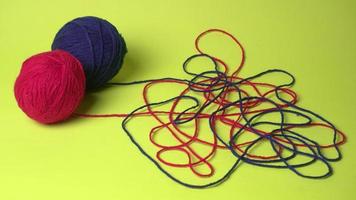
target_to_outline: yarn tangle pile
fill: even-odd
[[[120,83],[111,82],[107,85],[123,86],[127,85],[144,84],[143,97],[145,104],[135,109],[130,114],[89,114],[75,113],[82,117],[123,117],[122,128],[139,151],[152,162],[162,172],[174,181],[190,188],[204,188],[217,185],[225,181],[235,170],[241,162],[257,166],[279,169],[287,169],[302,177],[315,179],[329,177],[333,172],[331,162],[339,161],[342,157],[338,147],[346,142],[346,136],[324,117],[310,110],[297,106],[297,94],[291,88],[295,82],[294,76],[286,71],[278,69],[271,69],[249,77],[241,77],[239,73],[245,62],[245,51],[240,42],[232,35],[224,30],[216,29],[209,29],[198,36],[194,42],[198,53],[187,58],[183,65],[184,72],[193,77],[190,79],[166,78]],[[223,60],[203,52],[199,45],[199,41],[209,33],[223,34],[232,40],[241,49],[242,57],[240,64],[233,71],[229,76],[229,67]],[[228,151],[236,158],[234,162],[224,175],[211,182],[203,184],[192,184],[178,178],[169,172],[165,167],[182,168],[189,168],[191,172],[200,177],[209,177],[214,176],[215,168],[210,162],[216,152],[221,150]],[[148,134],[151,142],[157,149],[156,157],[151,156],[137,141],[128,127],[129,122],[136,117],[152,117],[159,124],[151,129]],[[150,102],[147,95],[151,86],[163,83],[176,84],[186,87],[177,96],[157,102]],[[305,135],[303,131],[311,127],[328,129],[332,139],[329,143],[322,143]],[[215,69],[197,73],[192,72],[188,66],[191,61],[200,58],[205,58],[210,60]],[[174,162],[165,160],[161,154],[176,151],[183,153],[187,158],[187,163]],[[258,79],[272,74],[289,77],[289,81],[276,85],[266,82],[258,81]],[[171,138],[175,140],[177,144],[173,145],[162,144],[155,140],[155,136],[163,129],[169,132]],[[327,170],[321,174],[310,174],[301,171],[305,168],[317,162],[322,163]],[[211,134],[211,140],[201,137],[200,124],[207,119]],[[271,155],[259,154],[254,151],[262,143],[269,145],[273,152]],[[210,151],[202,153],[194,149],[194,144],[202,144],[209,147]],[[183,102],[192,102],[190,106],[182,111],[176,108]],[[208,172],[200,172],[197,167],[203,165],[209,168]],[[193,131],[187,131],[181,127],[187,124],[193,126]],[[170,110],[157,110],[163,105],[171,105]],[[229,129],[219,129],[217,124],[224,124]],[[332,149],[335,153],[331,156],[324,152]],[[247,135],[252,136],[250,140],[239,139]],[[270,115],[277,116],[278,119],[268,120]],[[298,117],[298,120],[290,120],[290,116]],[[321,134],[316,132],[312,134]]]

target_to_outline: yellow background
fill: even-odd
[[[355,140],[356,98],[356,0],[224,0],[206,1],[181,0],[177,1],[161,0],[138,1],[134,0],[86,0],[38,1],[0,0],[0,200],[16,200],[115,199],[207,199],[324,199],[356,199],[356,144]],[[121,119],[92,119],[74,118],[64,123],[51,126],[44,126],[30,120],[18,109],[13,94],[13,84],[23,60],[36,53],[49,50],[54,35],[64,23],[75,17],[93,15],[107,19],[116,26],[125,38],[129,50],[123,68],[114,80],[129,81],[168,76],[185,77],[180,67],[185,58],[194,53],[193,42],[196,35],[207,28],[223,28],[237,36],[245,46],[247,53],[247,61],[241,75],[246,76],[271,68],[280,68],[291,72],[298,78],[294,88],[300,96],[300,105],[320,113],[335,124],[348,135],[348,142],[342,148],[344,160],[332,164],[336,172],[332,177],[322,180],[310,180],[301,178],[286,170],[277,170],[241,165],[228,181],[218,187],[202,190],[189,189],[176,184],[158,171],[151,162],[142,156],[121,129]],[[121,113],[128,112],[142,104],[141,87],[112,88],[88,95],[80,110],[89,113]],[[238,57],[227,48],[221,47],[219,52],[232,61]],[[136,137],[148,137],[145,133]]]

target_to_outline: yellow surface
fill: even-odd
[[[0,0],[0,200],[21,200],[122,199],[203,199],[207,200],[228,198],[239,199],[355,199],[356,181],[356,145],[354,133],[355,128],[356,70],[356,0],[275,0],[271,1],[259,0],[202,1],[182,0],[178,1],[156,0],[142,1],[128,0],[36,1]],[[194,53],[193,40],[198,33],[208,28],[214,27],[226,29],[238,37],[246,47],[247,61],[241,75],[246,76],[271,68],[280,68],[292,72],[298,79],[294,88],[300,96],[300,105],[320,113],[335,124],[348,135],[348,143],[342,147],[344,158],[341,162],[333,163],[335,173],[332,177],[322,180],[311,180],[300,178],[289,171],[260,168],[245,164],[241,165],[228,181],[219,187],[202,190],[193,190],[178,185],[159,172],[148,160],[141,155],[121,129],[121,119],[89,119],[75,118],[61,124],[50,126],[41,125],[29,119],[18,109],[13,94],[13,83],[24,59],[36,53],[49,50],[54,35],[63,24],[77,16],[93,15],[104,18],[116,25],[127,41],[129,52],[122,70],[115,80],[126,81],[173,76],[185,78],[180,66],[186,57]],[[140,86],[112,88],[88,95],[80,111],[90,113],[121,113],[128,112],[142,104]],[[231,49],[220,46],[218,52],[232,62],[237,58]],[[147,139],[147,133],[139,132],[134,136],[142,140]],[[138,124],[143,129],[150,124]]]

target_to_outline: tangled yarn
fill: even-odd
[[[84,95],[85,87],[85,77],[83,69],[80,62],[70,54],[61,50],[56,50],[54,51],[41,53],[28,58],[23,64],[19,75],[16,80],[14,88],[15,96],[19,107],[31,118],[39,122],[48,124],[58,122],[67,119],[73,113],[80,103]]]
[[[139,151],[153,163],[160,171],[179,184],[192,188],[204,188],[218,185],[226,180],[233,173],[240,163],[244,163],[256,166],[280,169],[287,169],[301,177],[316,179],[328,177],[333,173],[331,162],[339,161],[342,157],[339,148],[346,140],[346,136],[324,117],[308,109],[303,108],[297,105],[297,95],[291,88],[295,82],[294,76],[286,71],[278,69],[268,70],[249,77],[240,77],[239,73],[244,64],[245,58],[244,49],[239,41],[232,35],[224,30],[216,29],[209,29],[198,36],[195,43],[198,54],[191,56],[184,62],[183,67],[184,72],[193,77],[189,79],[166,78],[138,81],[127,83],[108,83],[117,86],[144,84],[143,97],[145,104],[126,114],[76,114],[82,117],[123,117],[122,128]],[[218,33],[227,36],[241,49],[242,57],[240,64],[235,68],[230,76],[227,72],[232,69],[221,59],[205,53],[199,48],[199,42],[203,36],[210,33]],[[215,167],[210,163],[217,151],[229,151],[236,160],[225,174],[211,182],[203,184],[192,184],[178,178],[168,171],[166,167],[188,169],[198,177],[214,177]],[[149,117],[159,124],[147,132],[147,137],[156,150],[155,156],[151,156],[135,138],[127,125],[137,117]],[[147,97],[151,87],[162,83],[185,86],[178,96],[152,103]],[[203,57],[210,60],[213,66],[211,70],[195,73],[190,70],[188,66],[192,60]],[[332,139],[325,144],[318,140],[323,137],[317,132],[313,132],[313,137],[308,136],[304,131],[313,128],[323,128],[330,131]],[[277,85],[257,80],[271,74],[285,76],[289,81]],[[186,163],[165,160],[163,154],[170,152],[182,152],[186,157]],[[302,170],[315,163],[320,163],[325,167],[325,171],[319,174],[306,173]],[[258,148],[262,143],[268,144],[273,153],[269,155],[257,153],[251,150]],[[165,136],[174,140],[177,144],[170,145],[160,142],[155,139],[157,135],[162,133],[165,129]],[[202,137],[201,125],[203,121],[208,121],[211,138]],[[202,153],[194,148],[198,143],[211,149]],[[184,111],[177,108],[184,102],[192,102]],[[197,167],[202,165],[206,166],[210,170],[207,172],[200,172]],[[324,152],[329,149],[337,153],[333,157]],[[218,124],[224,124],[229,129],[219,129]],[[183,128],[188,125],[195,127],[189,131]],[[163,105],[170,105],[169,110],[163,109]],[[273,114],[277,116],[277,120],[268,117]],[[251,140],[241,139],[245,136],[250,136]],[[298,120],[293,120],[290,116],[298,117]]]

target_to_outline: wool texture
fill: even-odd
[[[86,77],[86,85],[87,89],[95,89],[102,86],[116,75],[120,69],[127,50],[125,42],[123,38],[112,24],[105,20],[97,17],[87,16],[89,17],[82,17],[74,19],[63,26],[56,35],[52,44],[52,50],[57,49],[61,49],[71,53],[73,55],[82,63]]]
[[[14,87],[15,97],[20,108],[31,118],[41,123],[47,124],[62,121],[71,116],[78,106],[83,98],[85,91],[85,75],[81,63],[73,56],[69,53],[61,50],[56,50],[54,51],[41,53],[28,58],[23,64],[20,73],[17,78]]]

